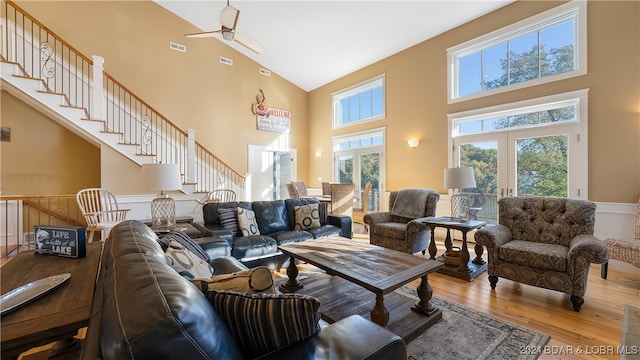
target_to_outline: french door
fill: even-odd
[[[487,199],[478,216],[489,220],[497,219],[497,199],[503,196],[536,195],[580,198],[580,182],[578,178],[580,171],[580,159],[578,127],[571,125],[553,126],[493,132],[471,135],[460,136],[453,138],[453,166],[473,166],[476,179],[476,189],[461,189],[467,193],[484,193]]]
[[[377,210],[379,205],[381,184],[382,184],[381,178],[383,162],[382,160],[383,154],[381,145],[372,147],[346,150],[344,150],[334,152],[334,178],[337,182],[344,183],[354,183],[358,188],[356,191],[356,200],[361,204],[364,188],[368,182],[372,182],[372,189],[369,195],[368,210]]]

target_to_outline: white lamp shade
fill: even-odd
[[[182,183],[180,175],[179,164],[142,164],[142,179],[147,188],[152,191],[161,191],[182,190]]]
[[[475,188],[476,184],[474,173],[472,167],[463,167],[461,168],[449,168],[444,170],[444,187],[447,189],[452,189]]]

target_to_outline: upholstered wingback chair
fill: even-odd
[[[390,192],[389,212],[377,212],[369,213],[364,216],[364,223],[369,226],[369,235],[371,244],[411,254],[418,252],[425,253],[430,240],[431,228],[418,220],[424,217],[435,216],[439,195],[436,191],[428,189],[401,189],[403,190]]]
[[[593,236],[596,205],[592,201],[554,197],[527,196],[523,197],[503,197],[498,201],[499,225],[489,226],[475,232],[475,243],[487,247],[488,253],[488,274],[491,287],[495,289],[499,277],[530,285],[562,292],[569,294],[574,311],[580,311],[586,290],[590,263],[602,264],[608,261],[609,252],[603,241]]]

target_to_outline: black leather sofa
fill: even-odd
[[[326,204],[321,204],[317,198],[297,198],[283,200],[265,201],[208,203],[203,206],[203,223],[198,223],[193,225],[199,228],[205,237],[214,237],[226,239],[227,244],[219,242],[218,255],[214,255],[214,250],[209,252],[212,257],[230,255],[238,259],[248,267],[263,265],[273,268],[279,268],[289,259],[277,250],[277,246],[293,242],[298,242],[321,237],[338,236],[352,238],[352,219],[348,216],[336,216],[327,214],[326,219],[322,214],[326,209]],[[218,209],[225,208],[238,208],[238,207],[254,211],[260,234],[245,236],[241,234],[233,236],[232,231],[224,227],[221,223]],[[317,204],[321,207],[320,226],[307,231],[294,229],[295,221],[294,207],[308,204]],[[199,241],[208,241],[208,239],[203,239]]]
[[[218,313],[210,304],[204,294],[166,263],[163,250],[157,241],[157,236],[143,223],[131,219],[114,227],[104,245],[101,267],[94,295],[91,316],[80,359],[102,359],[113,360],[176,359],[180,360],[215,359],[233,360],[242,358],[240,350]],[[360,316],[354,315],[322,328],[318,334],[265,355],[263,359],[406,359],[406,346],[400,337]],[[227,257],[211,260],[216,275],[246,269],[234,258]]]

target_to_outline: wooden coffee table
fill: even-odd
[[[287,269],[288,281],[279,288],[284,292],[298,292],[318,298],[321,303],[320,312],[325,321],[334,322],[353,314],[359,314],[403,337],[406,341],[410,341],[442,318],[442,312],[430,301],[433,291],[427,280],[428,274],[443,266],[441,262],[430,260],[393,250],[340,237],[330,237],[279,246],[280,250],[292,258]],[[326,274],[319,273],[304,280],[303,285],[298,278],[299,271],[295,263],[296,258],[324,270]],[[393,291],[418,278],[422,279],[417,289],[418,301]]]
[[[33,302],[2,316],[0,333],[1,341],[1,359],[17,359],[21,353],[31,348],[62,340],[58,345],[64,344],[72,350],[78,349],[72,340],[80,328],[87,326],[90,315],[93,295],[102,249],[102,242],[87,243],[86,257],[78,259],[57,257],[49,255],[36,255],[32,251],[20,253],[1,268],[1,293],[4,294],[13,289],[36,280],[64,273],[70,273],[71,277],[64,283],[50,293]]]

